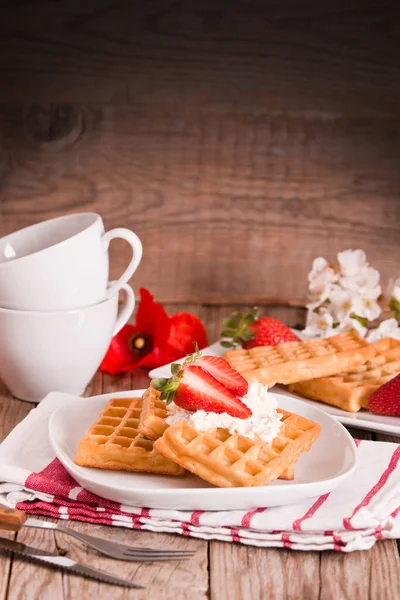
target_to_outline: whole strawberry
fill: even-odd
[[[369,398],[368,407],[372,413],[379,415],[400,417],[400,374],[395,377],[375,390]]]
[[[225,328],[221,333],[221,337],[230,339],[224,339],[221,343],[222,346],[230,348],[240,344],[243,348],[248,349],[258,346],[276,345],[281,343],[300,340],[289,328],[280,321],[272,317],[259,317],[259,310],[255,306],[250,313],[234,312],[230,318],[224,320],[223,324]]]

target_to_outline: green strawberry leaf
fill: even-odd
[[[240,339],[243,341],[247,342],[252,340],[254,336],[253,332],[248,329],[243,329],[243,330],[240,334]]]
[[[235,347],[235,343],[227,341],[221,341],[220,344],[222,346],[225,348],[233,348]]]
[[[175,392],[170,392],[166,394],[164,400],[165,398],[166,402],[167,405],[171,403],[174,399]]]
[[[249,314],[245,316],[244,321],[247,324],[252,324],[256,321],[256,317],[252,314]]]
[[[232,329],[227,329],[229,330],[223,330],[220,335],[222,336],[220,337],[231,337],[235,336],[236,331]]]
[[[257,320],[259,311],[258,307],[254,307],[247,315],[240,311],[236,311],[228,318],[223,320],[223,324],[225,328],[221,333],[221,338],[232,338],[229,346],[226,344],[227,340],[224,340],[224,347],[233,347],[242,343],[250,341],[254,338],[254,333],[251,327]]]
[[[155,389],[160,391],[160,389],[161,391],[168,381],[168,379],[166,378],[156,378],[151,380],[151,386]]]
[[[232,317],[239,319],[243,319],[244,317],[244,316],[243,312],[237,311],[236,311],[232,313]]]
[[[237,320],[236,320],[232,318],[227,318],[223,320],[223,326],[227,328],[236,328],[237,326]]]

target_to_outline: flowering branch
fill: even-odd
[[[400,338],[400,329],[398,325],[400,318],[400,279],[393,283],[389,291],[389,305],[391,312],[388,319],[383,321],[376,327],[383,313],[382,309],[383,299],[379,272],[368,264],[365,252],[359,249],[339,252],[337,256],[337,265],[331,265],[322,257],[316,258],[313,262],[312,269],[308,276],[309,286],[309,298],[307,320],[305,334],[311,337],[329,337],[338,333],[352,329],[357,330],[362,337],[367,336],[368,341],[376,341],[382,337],[392,336]]]

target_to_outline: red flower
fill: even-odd
[[[173,361],[193,351],[193,342],[197,342],[200,349],[205,347],[208,343],[206,331],[200,319],[189,313],[177,313],[169,318],[162,306],[154,302],[153,296],[146,289],[140,288],[141,301],[137,313],[135,325],[126,324],[113,339],[100,367],[101,370],[112,374],[133,370],[139,367],[154,368]]]

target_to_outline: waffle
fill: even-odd
[[[226,352],[224,356],[232,366],[248,380],[257,380],[271,387],[277,383],[288,384],[320,377],[324,377],[351,370],[363,364],[375,354],[374,346],[363,339],[353,330],[325,339],[315,338],[305,341],[283,343],[273,346],[261,346],[248,349],[237,349]]]
[[[170,475],[181,475],[185,472],[180,466],[166,458],[155,449],[152,440],[148,439],[139,432],[138,427],[140,415],[142,408],[142,398],[119,398],[110,400],[95,423],[91,427],[79,443],[76,456],[75,463],[81,466],[105,469],[146,472]]]
[[[220,428],[205,432],[199,432],[186,422],[176,424],[167,428],[161,438],[154,442],[154,447],[162,454],[210,483],[220,487],[263,486],[280,477],[282,473],[295,464],[302,452],[308,451],[319,435],[320,431],[319,425],[301,416],[284,411],[279,411],[283,415],[282,419],[283,423],[280,434],[269,444],[258,439],[252,440],[237,434],[231,434],[226,430]]]
[[[160,399],[160,392],[151,387],[143,394],[143,404],[138,427],[139,431],[150,439],[155,441],[161,437],[169,426],[166,422],[167,412],[166,402]],[[294,480],[294,468],[292,467],[287,469],[280,475],[279,479]]]
[[[143,401],[142,410],[140,416],[138,428],[141,434],[154,441],[161,437],[168,426],[166,422],[167,415],[168,415],[165,401],[160,399],[160,392],[150,386],[143,395]]]
[[[362,408],[367,408],[369,398],[376,389],[391,379],[400,372],[400,342],[390,338],[386,338],[373,344],[376,354],[364,364],[351,371],[334,376],[320,378],[291,384],[288,390],[302,396],[324,402],[350,412],[357,412]]]

